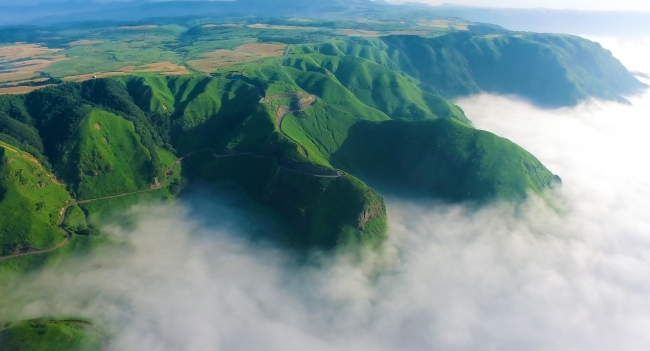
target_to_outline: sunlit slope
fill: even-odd
[[[406,187],[419,194],[456,201],[501,199],[518,200],[525,198],[528,191],[538,192],[560,180],[549,171],[532,155],[512,142],[488,132],[477,130],[461,123],[448,119],[409,121],[362,122],[353,127],[347,140],[333,156],[333,164],[365,179]]]
[[[79,124],[75,133],[66,146],[60,162],[56,166],[67,182],[71,184],[72,190],[80,200],[137,191],[151,187],[153,170],[149,150],[142,145],[140,136],[136,133],[133,123],[109,112],[97,109],[93,109]]]
[[[353,177],[336,173],[315,146],[309,143],[308,134],[288,133],[280,129],[275,111],[259,101],[266,90],[285,88],[280,93],[315,91],[317,84],[324,96],[330,93],[328,84],[309,80],[309,76],[292,69],[287,73],[281,68],[273,73],[270,67],[258,67],[258,77],[236,81],[198,76],[190,77],[127,78],[126,84],[140,106],[161,106],[161,97],[175,109],[167,107],[166,114],[158,110],[151,112],[169,119],[169,131],[173,145],[182,154],[194,153],[183,161],[185,176],[196,181],[220,182],[229,181],[240,186],[255,200],[274,209],[292,224],[294,229],[288,241],[302,247],[329,247],[352,244],[377,245],[385,237],[386,217],[383,201],[377,193]],[[388,119],[384,114],[358,103],[357,112],[365,110],[378,119]],[[263,77],[267,74],[277,77],[268,87],[261,79],[254,81],[250,79]],[[200,125],[184,123],[189,120],[197,121],[190,116],[201,116]],[[340,129],[344,131],[357,120],[350,115],[350,121]],[[320,111],[323,107],[317,104],[304,112]],[[345,103],[339,97],[334,102]]]
[[[414,36],[390,36],[382,38],[389,46],[386,50],[390,58],[407,74],[421,81],[426,89],[451,97],[466,95],[484,91],[493,93],[518,95],[539,105],[551,107],[575,105],[580,101],[590,98],[613,100],[622,100],[622,96],[635,92],[643,86],[612,54],[597,43],[579,37],[567,35],[523,33],[503,31],[490,34],[471,32],[452,33],[431,39]]]
[[[0,332],[0,349],[5,351],[102,351],[102,341],[99,336],[89,330],[92,327],[83,322],[65,321],[33,320],[21,322],[1,331]]]
[[[30,249],[45,249],[53,246],[64,239],[64,234],[57,229],[61,211],[71,199],[65,189],[53,179],[51,175],[39,165],[35,159],[28,154],[17,151],[3,143],[0,147],[0,256]]]
[[[433,94],[422,91],[414,81],[370,60],[353,56],[339,56],[346,53],[332,49],[332,56],[320,54],[325,50],[320,47],[301,46],[293,50],[300,52],[283,61],[283,65],[270,63],[245,68],[245,74],[265,82],[268,96],[275,96],[292,92],[302,92],[316,96],[317,100],[309,109],[288,114],[283,118],[281,129],[285,135],[302,144],[311,160],[329,165],[330,155],[336,151],[348,136],[348,130],[359,121],[381,121],[393,118],[398,119],[452,118],[462,121],[468,121],[461,109],[447,100]],[[350,44],[345,52],[361,53],[365,50],[363,46]],[[325,47],[344,44],[335,41],[321,45]]]
[[[112,80],[93,80],[78,84],[69,83],[36,91],[24,96],[11,97],[4,111],[12,120],[12,124],[2,130],[5,136],[3,140],[28,150],[36,150],[45,167],[51,168],[64,182],[77,199],[87,199],[149,188],[156,178],[162,179],[163,170],[158,151],[165,146],[164,138],[150,121],[150,117],[136,106],[122,83]],[[25,111],[18,115],[14,111]]]
[[[312,47],[308,46],[297,49],[303,52],[317,51],[306,54],[294,55],[284,64],[305,71],[312,71],[328,75],[333,75],[339,83],[347,89],[361,102],[384,113],[393,119],[409,119],[414,120],[440,117],[457,119],[463,121],[468,121],[462,110],[444,98],[418,88],[418,82],[411,78],[400,74],[399,70],[391,69],[391,61],[386,61],[386,55],[373,46],[368,40],[361,42],[366,45],[349,42],[334,41]],[[345,52],[339,50],[340,45],[344,47]]]
[[[294,89],[318,96],[318,101],[307,110],[285,115],[282,124],[282,132],[302,145],[307,152],[327,161],[323,164],[344,170],[363,179],[388,181],[396,185],[405,186],[432,197],[460,200],[523,199],[528,191],[539,192],[557,179],[538,160],[517,145],[488,133],[476,130],[469,124],[462,110],[444,98],[423,92],[413,80],[392,72],[385,67],[387,63],[380,64],[360,57],[344,56],[347,52],[360,53],[362,46],[375,48],[369,40],[363,40],[364,45],[348,45],[346,51],[329,47],[330,56],[322,55],[323,48],[338,43],[334,42],[314,47],[299,47],[299,53],[284,61],[284,66],[263,65],[246,69],[246,73],[264,80],[276,93],[281,89]],[[423,97],[432,96],[438,104],[426,104]],[[426,148],[435,140],[436,149]],[[453,120],[461,123],[445,123]],[[367,126],[382,126],[373,129]]]

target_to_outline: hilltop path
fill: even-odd
[[[197,153],[206,151],[210,151],[213,156],[217,158],[222,158],[240,156],[244,155],[262,158],[271,157],[248,152],[243,152],[227,154],[219,154],[212,147],[191,152],[177,159],[171,168],[165,172],[165,177],[163,181],[154,185],[149,189],[140,190],[113,195],[90,199],[80,200],[75,200],[61,209],[58,229],[65,235],[65,239],[54,246],[50,248],[40,250],[36,250],[4,256],[0,256],[0,262],[13,258],[43,254],[52,252],[61,248],[68,244],[73,235],[63,227],[69,209],[73,206],[80,204],[84,204],[102,200],[110,199],[159,190],[166,184],[176,167],[185,159]],[[322,174],[296,167],[279,165],[279,170],[287,170],[302,173],[321,178],[336,178],[340,177],[344,174],[339,171],[334,171],[330,174]],[[0,144],[1,146],[19,152],[10,147]]]

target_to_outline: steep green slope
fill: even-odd
[[[317,175],[281,166],[274,158],[250,155],[216,158],[208,153],[189,158],[185,164],[192,177],[212,181],[230,181],[242,186],[253,199],[272,208],[281,214],[294,225],[294,230],[288,239],[290,243],[303,247],[313,247],[330,248],[337,245],[341,246],[360,244],[375,246],[381,243],[385,237],[386,221],[385,209],[382,198],[374,191],[355,178],[345,175]]]
[[[452,33],[431,39],[414,36],[389,36],[382,39],[389,46],[386,50],[389,56],[403,71],[421,81],[430,90],[451,97],[467,95],[484,91],[494,93],[518,95],[539,105],[553,107],[574,105],[583,100],[592,98],[622,101],[624,95],[633,93],[644,87],[609,51],[602,48],[599,44],[579,37],[566,35],[523,33],[504,31],[496,31],[491,34],[467,32]]]
[[[344,46],[344,42],[336,41],[300,50],[304,52],[315,49],[318,53],[295,55],[284,64],[305,71],[313,71],[323,74],[334,75],[340,84],[354,94],[357,99],[368,106],[381,111],[393,119],[403,118],[412,120],[442,117],[454,118],[466,122],[468,121],[462,110],[448,101],[431,93],[423,91],[417,86],[417,82],[385,66],[393,66],[386,59],[386,54],[381,55],[377,48],[370,46],[372,42],[365,40],[365,45],[353,43],[347,43],[345,52],[328,48],[335,45]],[[365,51],[370,51],[373,55]]]
[[[0,350],[5,351],[85,351],[102,350],[102,341],[99,336],[88,330],[93,327],[84,322],[66,321],[55,321],[39,319],[35,320],[25,321],[0,331]]]
[[[0,122],[0,139],[24,150],[35,150],[37,158],[48,168],[52,168],[79,200],[150,188],[156,178],[163,179],[163,167],[160,160],[160,149],[167,147],[167,130],[152,123],[152,118],[137,107],[122,83],[115,80],[93,80],[78,84],[68,83],[36,91],[24,96],[6,97],[0,103],[0,120],[11,121],[4,124]]]
[[[332,170],[324,157],[316,157],[311,145],[303,145],[290,135],[282,132],[275,122],[277,116],[261,103],[259,87],[246,82],[202,77],[169,77],[164,84],[157,79],[153,85],[141,78],[127,78],[126,85],[142,107],[157,106],[152,100],[164,95],[166,102],[175,104],[173,112],[168,111],[173,145],[182,154],[194,153],[183,161],[184,174],[193,181],[231,182],[240,186],[255,200],[276,210],[294,226],[293,234],[286,240],[298,246],[330,248],[335,246],[359,243],[375,246],[384,239],[386,220],[383,202],[378,194],[353,177],[341,175]],[[292,90],[302,91],[291,75],[301,73],[291,69],[289,73],[282,71],[273,73],[279,78],[273,84],[282,84]],[[308,89],[315,84],[303,76],[300,83]],[[190,116],[200,116],[201,122],[195,126],[184,121],[197,119]],[[258,74],[272,73],[269,67],[258,67]],[[382,114],[360,104],[359,109],[371,111],[371,115]],[[328,95],[328,84],[322,84],[322,95]]]
[[[13,252],[23,252],[29,249],[46,249],[62,241],[66,237],[57,228],[60,217],[60,212],[71,199],[65,189],[60,185],[30,156],[1,144],[0,151],[0,255],[7,255]]]
[[[287,114],[282,121],[282,132],[302,145],[308,154],[326,161],[321,164],[343,169],[356,176],[371,180],[381,180],[408,187],[423,194],[457,201],[462,200],[523,199],[528,191],[539,192],[557,179],[529,153],[512,143],[486,132],[476,130],[468,124],[462,110],[444,99],[436,97],[443,107],[433,108],[422,101],[427,95],[414,82],[389,71],[382,65],[358,57],[338,56],[329,57],[322,54],[327,43],[312,50],[305,46],[283,63],[287,66],[280,67],[268,65],[244,71],[264,79],[272,85],[281,82],[283,87],[297,86],[298,90],[317,95],[319,100],[305,111]],[[349,45],[346,52],[361,52],[360,45]],[[415,106],[413,110],[403,109],[396,113],[402,106]],[[263,74],[273,68],[273,74]],[[340,50],[332,54],[342,55]],[[421,123],[411,122],[422,119]]]
[[[151,186],[152,163],[149,151],[142,143],[140,136],[136,133],[133,123],[111,113],[94,108],[79,124],[75,133],[65,147],[65,151],[56,167],[65,180],[72,186],[71,191],[81,200],[125,193],[145,189]]]
[[[526,197],[528,191],[539,192],[559,180],[532,155],[512,142],[485,131],[480,131],[450,119],[437,119],[420,121],[407,121],[363,122],[354,126],[344,144],[333,156],[333,164],[362,178],[406,187],[419,194],[456,201],[467,200],[476,200],[480,201],[496,199],[520,200]]]

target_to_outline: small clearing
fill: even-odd
[[[98,123],[96,123],[92,126],[97,130],[101,130],[101,125]]]
[[[271,102],[278,99],[298,99],[298,103],[297,106],[280,106],[275,110],[276,116],[276,125],[281,129],[283,119],[288,113],[293,112],[300,112],[304,111],[309,108],[317,101],[317,97],[314,95],[308,95],[302,92],[291,92],[284,94],[279,94],[268,96],[260,101],[263,103],[270,109],[272,109]]]

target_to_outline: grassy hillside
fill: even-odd
[[[136,133],[133,123],[111,113],[93,108],[79,124],[75,133],[71,138],[60,161],[56,167],[65,180],[71,185],[71,190],[79,200],[88,199],[140,190],[151,186],[152,165],[149,150],[142,144],[140,136]]]
[[[111,79],[99,79],[77,84],[63,84],[4,101],[0,106],[5,113],[7,141],[35,149],[79,200],[115,195],[132,195],[83,204],[72,209],[64,226],[76,232],[88,232],[117,209],[127,207],[144,197],[151,200],[173,197],[185,182],[171,178],[159,192],[139,193],[165,180],[177,157],[192,155],[183,160],[183,175],[192,181],[234,182],[256,201],[272,208],[291,223],[295,231],[288,241],[303,247],[329,247],[357,243],[376,245],[385,237],[386,217],[382,197],[354,176],[376,178],[415,189],[430,196],[455,200],[522,199],[528,190],[539,191],[555,178],[529,154],[513,144],[471,127],[462,110],[443,98],[421,89],[421,83],[390,68],[393,63],[380,39],[339,41],[299,47],[286,58],[272,58],[241,66],[246,77],[236,80],[199,75],[167,76],[147,74]],[[229,72],[216,72],[224,78]],[[334,170],[342,168],[348,175]]]
[[[35,320],[25,321],[0,331],[0,349],[3,351],[87,351],[102,350],[102,341],[98,335],[90,329],[93,327],[84,322],[66,321],[56,321],[39,319]]]
[[[0,131],[0,139],[24,150],[33,150],[46,168],[51,169],[67,184],[68,190],[80,199],[111,195],[130,190],[140,190],[150,187],[156,178],[163,178],[163,166],[160,160],[159,150],[167,147],[167,130],[154,124],[151,117],[138,108],[121,82],[114,80],[95,80],[77,84],[69,83],[36,91],[24,96],[4,97],[4,103],[0,100],[0,120],[8,121]]]
[[[36,152],[46,168],[52,168],[78,200],[138,192],[164,181],[176,158],[184,156],[183,175],[192,181],[231,182],[244,189],[253,199],[276,210],[294,225],[296,235],[288,239],[298,245],[328,247],[351,242],[379,243],[385,234],[385,211],[380,196],[357,178],[375,179],[415,189],[430,196],[453,200],[522,199],[528,191],[538,192],[556,179],[533,156],[506,140],[473,128],[461,109],[438,94],[459,94],[481,90],[481,71],[462,49],[464,41],[494,40],[502,44],[475,44],[505,57],[511,45],[499,35],[483,36],[470,32],[427,38],[404,36],[367,39],[340,39],[291,47],[284,57],[271,57],[235,66],[244,73],[241,79],[233,80],[228,68],[215,71],[213,75],[162,76],[148,73],[45,88],[23,96],[0,99],[0,139]],[[80,205],[92,224],[99,222],[115,209],[125,207],[141,198],[168,198],[182,189],[183,180],[171,179],[159,193],[138,194]],[[436,74],[417,70],[430,64],[432,57],[444,60],[432,65],[445,79],[431,81]],[[80,231],[86,230],[80,217],[65,225]],[[431,50],[409,51],[414,45],[433,46]],[[533,55],[544,63],[551,55]],[[590,80],[598,75],[596,71],[585,71]],[[562,44],[548,44],[556,50]],[[515,84],[512,76],[503,80]],[[521,88],[522,93],[538,93]]]
[[[349,176],[325,177],[318,174],[336,174],[327,170],[329,163],[312,150],[313,145],[303,145],[289,134],[282,132],[274,122],[277,116],[260,102],[260,87],[244,82],[194,76],[196,77],[169,77],[163,82],[158,78],[131,78],[125,82],[141,107],[160,106],[161,96],[167,104],[174,105],[173,112],[167,107],[173,144],[180,154],[201,150],[206,150],[185,159],[183,167],[189,179],[207,181],[228,181],[238,184],[255,200],[273,208],[293,224],[295,235],[287,239],[292,243],[305,247],[317,246],[327,248],[350,243],[378,244],[385,235],[385,210],[378,194],[359,181]],[[284,82],[291,89],[302,91],[288,74]],[[232,156],[215,158],[211,151]],[[259,67],[260,75],[271,70],[267,67]],[[367,107],[360,107],[374,114],[381,114]],[[185,122],[189,120],[198,121],[197,125]]]
[[[386,50],[391,58],[403,71],[421,81],[426,89],[451,97],[467,95],[484,91],[493,93],[518,95],[539,105],[551,107],[571,106],[591,97],[601,99],[623,101],[622,96],[636,92],[644,86],[609,52],[596,43],[576,36],[496,31],[490,34],[466,32],[449,34],[434,38],[425,38],[414,36],[389,36],[382,39],[389,46]]]
[[[284,64],[305,71],[312,71],[329,75],[334,75],[340,84],[353,93],[356,98],[368,106],[381,111],[393,119],[410,119],[414,120],[441,117],[454,118],[463,121],[468,121],[462,110],[448,101],[434,94],[423,91],[417,86],[418,82],[399,73],[395,68],[391,69],[395,64],[387,58],[387,54],[374,46],[372,41],[365,40],[360,43],[335,41],[312,47],[303,48],[302,52],[317,51],[307,54],[295,55]]]
[[[30,249],[43,249],[51,247],[64,240],[65,236],[57,227],[60,217],[60,212],[71,199],[64,187],[59,184],[29,155],[10,148],[4,144],[0,144],[0,255],[5,255]]]
[[[449,119],[407,121],[363,122],[354,126],[344,144],[333,156],[333,164],[363,178],[406,187],[419,194],[455,201],[470,200],[481,201],[495,199],[519,200],[525,198],[528,191],[539,192],[559,179],[550,172],[532,155],[508,140]]]
[[[274,209],[294,225],[294,230],[287,241],[301,247],[312,247],[331,248],[335,246],[341,246],[361,244],[375,246],[381,243],[385,237],[386,217],[383,199],[374,191],[358,180],[350,176],[331,177],[319,176],[281,167],[275,159],[244,155],[220,158],[215,158],[208,153],[189,158],[185,166],[189,170],[192,177],[210,181],[229,181],[239,185],[255,200]]]

